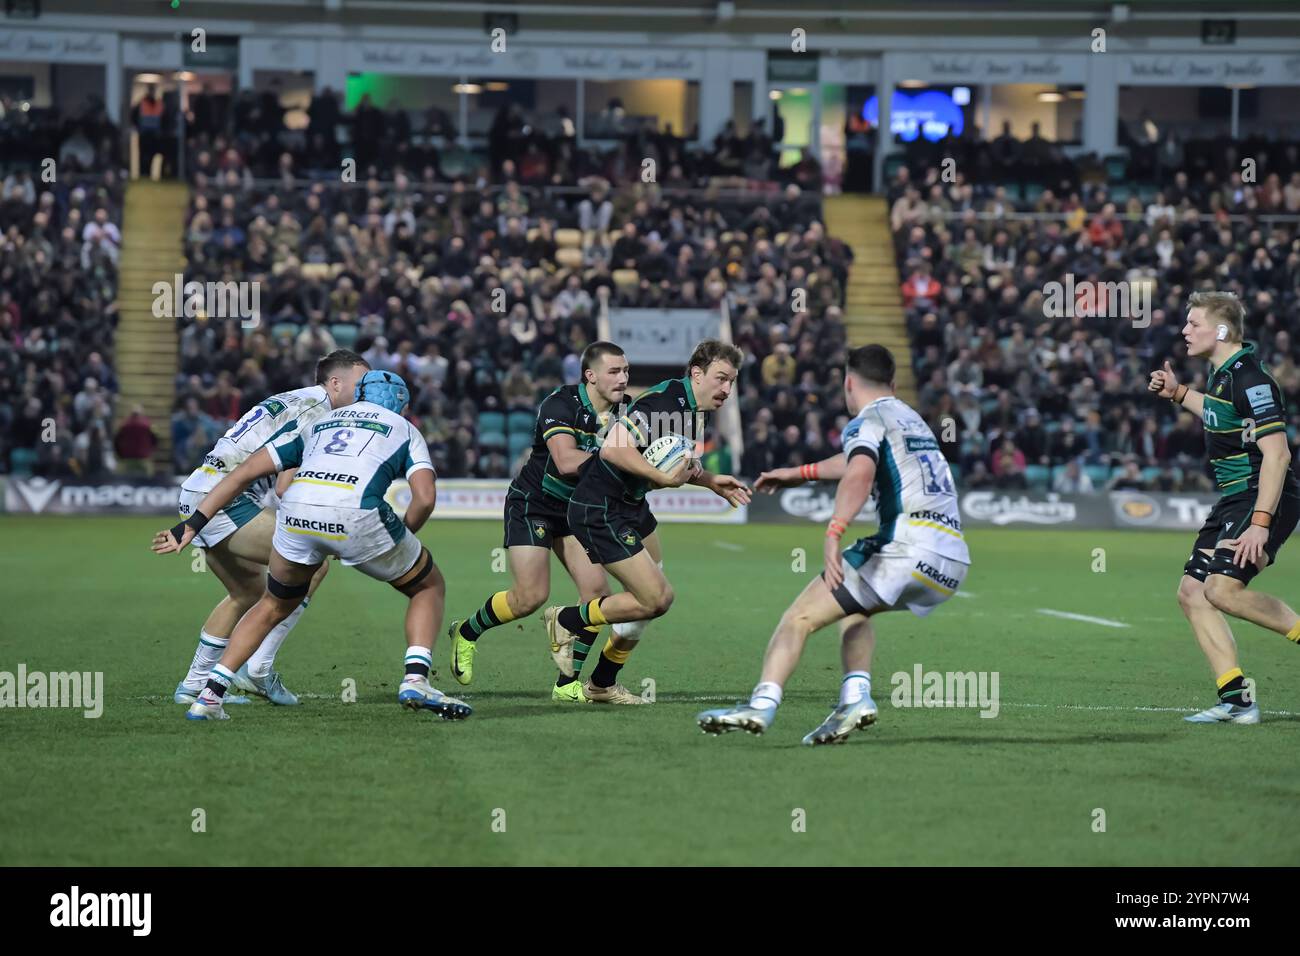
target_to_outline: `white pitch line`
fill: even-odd
[[[1073,620],[1115,628],[1128,628],[1132,625],[1123,622],[1051,609],[1039,608],[1038,613],[1065,619]]]
[[[714,545],[729,551],[740,552],[745,550],[743,546],[729,542],[714,540]]]
[[[978,597],[974,594],[966,591],[959,590],[955,592],[955,597],[966,598],[973,598]]]

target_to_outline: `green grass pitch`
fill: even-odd
[[[403,597],[336,564],[277,665],[290,688],[309,696],[300,708],[238,707],[224,724],[189,724],[169,695],[188,664],[199,626],[221,590],[211,573],[192,573],[190,557],[154,557],[146,546],[158,518],[0,519],[0,671],[104,671],[105,712],[93,721],[72,710],[0,710],[0,864],[495,864],[1218,865],[1299,864],[1300,650],[1248,624],[1234,628],[1267,718],[1260,727],[1187,725],[1180,716],[1212,702],[1210,675],[1179,612],[1174,593],[1189,535],[983,529],[969,534],[974,561],[966,591],[924,621],[903,613],[878,617],[874,688],[881,720],[842,747],[811,749],[798,744],[833,704],[840,676],[835,632],[815,634],[774,726],[765,737],[704,737],[693,724],[696,711],[747,696],[778,614],[820,566],[821,532],[814,526],[661,527],[676,604],[651,630],[623,673],[630,688],[654,679],[658,702],[645,708],[565,707],[548,699],[553,677],[539,616],[493,631],[481,641],[474,685],[463,694],[477,713],[458,724],[399,709],[394,699],[401,672]],[[508,579],[491,571],[498,522],[434,522],[422,533],[449,581],[449,613],[461,616]],[[891,707],[891,675],[919,664],[929,671],[998,671],[1002,710],[993,720],[972,709]],[[1259,580],[1279,592],[1295,582],[1295,555],[1284,552],[1279,567]],[[1119,620],[1125,629],[1045,616],[1043,608]],[[455,693],[442,636],[435,651],[436,684]],[[553,596],[569,600],[574,591],[557,567]],[[808,548],[809,571],[791,570],[798,547]],[[356,680],[357,702],[339,699],[346,678]],[[196,807],[206,813],[206,833],[191,830]],[[1097,808],[1105,810],[1105,832],[1093,832]]]

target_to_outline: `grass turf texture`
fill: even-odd
[[[188,664],[201,621],[222,592],[211,573],[192,573],[190,556],[153,557],[146,545],[161,518],[1,518],[0,671],[104,671],[106,703],[97,721],[72,710],[0,710],[0,864],[555,864],[598,860],[602,864],[1300,864],[1300,836],[1294,827],[1300,716],[1268,715],[1261,727],[1187,725],[1178,713],[1140,708],[1196,709],[1214,702],[1210,674],[1179,613],[1174,594],[1189,535],[1011,530],[973,531],[969,599],[954,599],[923,622],[905,613],[879,617],[873,693],[882,709],[879,723],[838,748],[803,748],[798,741],[833,705],[840,677],[836,634],[815,634],[767,736],[704,737],[693,724],[697,711],[748,696],[769,634],[785,605],[820,567],[820,533],[813,526],[663,527],[667,570],[679,596],[669,616],[653,625],[623,674],[630,688],[653,677],[659,702],[639,709],[554,704],[541,615],[494,630],[481,639],[474,684],[463,694],[477,712],[462,724],[404,711],[395,702],[403,652],[401,595],[337,564],[277,663],[291,689],[309,696],[299,708],[239,707],[221,724],[187,722],[169,695]],[[449,614],[463,617],[508,579],[490,571],[499,523],[436,522],[422,534],[449,580]],[[927,670],[1000,672],[1001,712],[987,720],[974,709],[892,708],[890,675],[918,664]],[[1234,627],[1264,710],[1300,712],[1297,648],[1244,623]],[[1128,622],[1126,630],[1043,616],[1042,607]],[[456,694],[442,634],[435,651],[436,685]],[[1276,590],[1296,580],[1284,552],[1281,568],[1258,579]],[[572,586],[555,568],[553,599],[573,600]],[[792,571],[796,547],[808,548],[809,572]],[[344,678],[356,679],[357,702],[339,700]],[[206,810],[206,834],[191,832],[194,808]],[[1094,807],[1106,810],[1106,833],[1092,832]],[[806,811],[806,832],[792,831],[795,808]],[[1105,548],[1106,571],[1094,574],[1095,548]],[[491,826],[504,809],[505,833]]]

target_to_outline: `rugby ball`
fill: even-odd
[[[663,436],[650,444],[642,455],[650,465],[664,472],[671,472],[683,461],[691,457],[694,450],[694,441],[683,436],[674,434]]]

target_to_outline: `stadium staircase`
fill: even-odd
[[[138,403],[151,421],[158,443],[154,458],[157,474],[171,474],[171,417],[175,393],[174,382],[178,366],[178,334],[174,316],[155,317],[153,284],[162,280],[172,286],[176,274],[184,272],[183,237],[189,191],[183,183],[134,180],[127,187],[122,231],[123,242],[119,264],[118,310],[119,319],[116,337],[116,369],[120,386],[116,413],[119,424]]]
[[[899,397],[912,404],[916,402],[916,387],[911,353],[900,292],[901,281],[898,272],[886,201],[880,196],[840,195],[825,199],[825,222],[827,233],[851,246],[854,258],[849,273],[844,314],[849,345],[882,344],[889,348],[897,361],[897,390]]]

